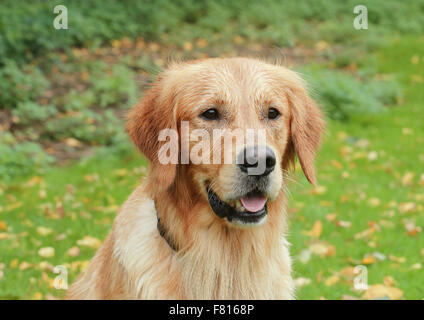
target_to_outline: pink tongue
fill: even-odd
[[[257,212],[263,209],[265,205],[266,201],[266,198],[264,197],[258,196],[254,196],[252,197],[244,197],[240,198],[240,200],[242,204],[246,209],[247,211],[252,212]]]

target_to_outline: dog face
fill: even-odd
[[[151,177],[156,181],[156,185],[165,188],[175,185],[175,179],[184,179],[200,201],[208,202],[210,219],[219,219],[230,225],[241,227],[265,224],[268,209],[283,190],[285,173],[296,153],[307,178],[312,184],[316,181],[313,163],[315,151],[319,144],[324,125],[320,110],[308,96],[302,80],[297,74],[285,68],[246,58],[228,59],[211,59],[175,65],[163,73],[153,87],[129,115],[127,129],[135,143],[151,162]],[[174,141],[161,141],[162,129],[171,129],[176,132]],[[177,162],[165,164],[159,159],[167,153],[177,151]],[[169,148],[163,148],[166,142]]]

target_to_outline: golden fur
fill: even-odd
[[[288,243],[285,237],[287,230],[287,218],[285,208],[285,181],[287,171],[296,154],[310,183],[316,182],[313,160],[324,126],[320,110],[308,95],[303,82],[297,74],[283,67],[248,58],[211,59],[175,64],[161,74],[157,81],[128,116],[127,130],[134,142],[150,161],[150,170],[146,179],[132,194],[122,207],[114,222],[112,230],[86,270],[68,290],[68,299],[294,299],[294,286],[291,274],[291,262]],[[267,142],[276,154],[279,164],[270,179],[268,213],[266,223],[252,228],[241,228],[231,225],[214,215],[209,205],[203,186],[209,180],[220,198],[227,200],[238,180],[234,164],[162,165],[158,160],[158,153],[162,142],[158,141],[159,130],[166,128],[178,129],[181,149],[186,138],[181,134],[180,120],[190,121],[190,131],[199,128],[213,129],[213,124],[201,122],[198,116],[199,106],[218,105],[227,113],[224,129],[247,128],[266,128]],[[275,104],[283,114],[278,121],[271,122],[263,121],[261,117],[264,107]],[[156,228],[158,215],[169,235],[180,249],[174,252]]]

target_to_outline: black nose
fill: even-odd
[[[270,148],[262,146],[250,146],[252,147],[247,147],[242,151],[238,154],[237,163],[242,172],[248,173],[248,175],[265,176],[274,170],[276,162],[276,158],[274,152]]]

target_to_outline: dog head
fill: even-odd
[[[230,225],[241,226],[260,225],[266,221],[268,208],[283,190],[286,171],[297,155],[306,178],[312,183],[316,183],[314,164],[314,155],[320,143],[324,123],[321,111],[308,95],[303,81],[296,73],[283,67],[248,58],[233,58],[229,59],[209,59],[174,65],[160,75],[157,81],[137,106],[129,113],[127,129],[133,141],[151,162],[150,177],[158,188],[177,188],[176,180],[183,179],[199,200],[208,203],[208,219],[219,219]]]

